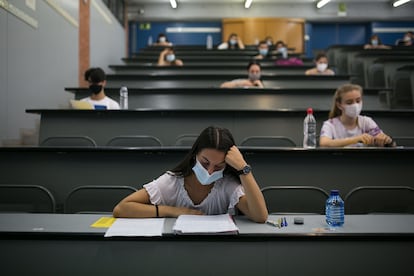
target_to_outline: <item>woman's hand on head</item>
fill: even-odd
[[[229,149],[229,150],[226,155],[225,160],[226,163],[232,167],[237,170],[240,170],[247,164],[238,148],[234,145]]]

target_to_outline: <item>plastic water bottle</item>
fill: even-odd
[[[307,115],[304,120],[304,136],[303,147],[306,148],[315,148],[316,146],[316,120],[313,115],[313,109],[308,107],[307,111]]]
[[[211,35],[209,35],[207,36],[206,47],[208,49],[212,49],[213,47],[213,39]]]
[[[344,202],[340,196],[338,190],[331,190],[329,198],[327,199],[325,208],[326,220],[327,224],[334,227],[341,226],[344,224]]]
[[[126,86],[122,86],[120,89],[120,108],[123,109],[128,109],[128,90]]]
[[[153,44],[153,40],[152,36],[149,36],[148,38],[147,45],[150,46]]]

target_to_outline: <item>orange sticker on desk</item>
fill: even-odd
[[[102,217],[99,219],[91,225],[91,227],[98,228],[108,228],[113,224],[116,219],[117,218],[111,217]]]

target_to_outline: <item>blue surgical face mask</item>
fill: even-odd
[[[230,42],[231,45],[235,45],[237,42],[237,40],[235,39],[231,39]]]
[[[268,53],[268,49],[259,49],[260,56],[261,55],[266,56]]]
[[[288,51],[286,47],[282,47],[278,49],[278,52],[281,53],[283,58],[287,58]]]
[[[214,182],[223,177],[223,175],[224,167],[222,170],[216,171],[211,174],[209,174],[207,170],[202,166],[200,162],[196,159],[196,163],[192,169],[194,172],[199,182],[203,185],[208,185]]]
[[[169,62],[173,62],[175,59],[175,55],[173,54],[169,54],[166,56],[166,60]]]
[[[372,45],[377,46],[378,44],[378,40],[374,39],[372,39],[371,42]]]

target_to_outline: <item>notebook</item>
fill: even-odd
[[[72,109],[95,109],[93,105],[90,103],[86,101],[74,100],[70,100],[70,102]]]

